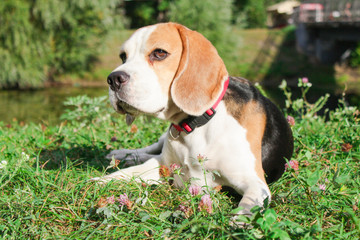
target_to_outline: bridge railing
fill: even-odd
[[[299,7],[295,8],[293,18],[295,23],[349,23],[360,22],[360,0],[305,0],[307,1],[302,1]]]

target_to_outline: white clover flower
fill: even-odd
[[[22,155],[22,159],[28,161],[30,158],[31,157],[24,152],[22,152],[21,155]]]
[[[0,162],[0,169],[5,168],[8,163],[7,161],[3,160]]]

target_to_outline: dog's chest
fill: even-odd
[[[192,133],[188,135],[183,135],[175,140],[169,132],[163,151],[163,158],[165,165],[169,166],[174,163],[180,165],[182,174],[181,179],[175,176],[175,184],[181,186],[182,181],[186,181],[192,178],[197,184],[202,186],[206,184],[211,187],[226,184],[227,175],[237,174],[244,174],[244,177],[250,171],[254,171],[255,158],[250,149],[250,145],[246,137],[246,131],[234,118],[227,114],[224,106],[219,106],[217,116],[204,126],[197,129]],[[176,183],[178,179],[179,183]]]
[[[170,166],[175,163],[181,167],[181,175],[174,175],[175,185],[178,187],[182,187],[185,182],[190,180],[192,184],[202,186],[206,185],[214,187],[221,184],[220,179],[216,177],[216,159],[208,157],[214,155],[210,152],[206,151],[206,147],[195,144],[187,144],[183,142],[176,141],[171,141],[167,147],[166,151],[163,152],[164,156],[164,160],[166,161],[165,165]]]

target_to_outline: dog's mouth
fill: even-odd
[[[116,112],[122,114],[126,115],[126,123],[129,125],[134,121],[135,117],[139,116],[140,115],[148,115],[157,117],[160,114],[167,108],[165,107],[161,107],[156,111],[149,109],[149,111],[146,111],[147,109],[143,107],[139,107],[135,104],[129,104],[127,99],[126,101],[126,95],[124,96],[123,97],[121,93],[112,91],[110,89],[110,100]]]
[[[139,113],[139,111],[135,108],[123,101],[119,100],[117,100],[115,111],[121,114],[125,114],[126,116],[126,121],[127,125],[131,125],[135,119],[135,118]]]
[[[140,113],[138,109],[137,109],[131,105],[121,100],[117,99],[116,105],[116,109],[115,109],[118,113],[122,114],[126,114],[137,115]]]
[[[130,114],[135,116],[143,114],[148,115],[156,115],[165,110],[165,107],[162,108],[157,111],[153,112],[148,112],[140,110],[129,104],[121,100],[118,100],[116,104],[117,108],[116,111],[121,114]]]

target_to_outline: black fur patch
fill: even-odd
[[[241,119],[242,110],[244,106],[251,101],[259,102],[261,107],[260,111],[266,113],[266,124],[264,134],[262,140],[262,163],[266,176],[267,184],[275,181],[281,177],[285,169],[285,165],[286,161],[285,158],[290,160],[293,152],[293,138],[291,129],[282,113],[275,104],[265,97],[246,79],[238,77],[230,77],[230,81],[228,89],[224,97],[224,101],[239,106],[236,108],[232,108],[230,113],[237,119]]]

